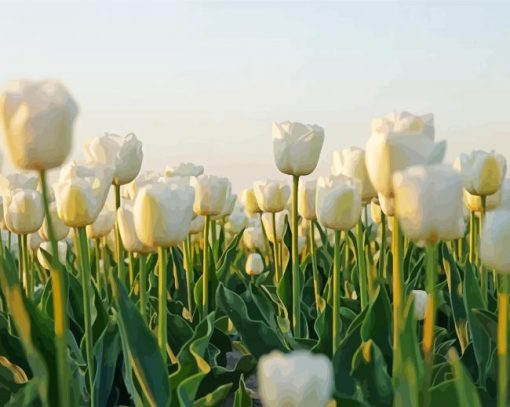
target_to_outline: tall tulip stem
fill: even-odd
[[[498,407],[504,407],[508,406],[509,375],[508,372],[509,368],[508,351],[509,337],[508,339],[509,325],[509,308],[510,286],[510,274],[506,273],[501,276],[500,289],[498,299],[498,316],[497,339],[498,371]]]
[[[165,366],[167,366],[167,353],[166,349],[167,345],[167,269],[167,250],[163,247],[158,247],[158,343],[163,361]]]
[[[18,235],[19,247],[19,258],[21,274],[23,279],[23,283],[25,291],[27,298],[31,298],[32,296],[34,284],[33,277],[28,265],[28,246],[27,235]]]
[[[315,243],[314,224],[314,220],[310,221],[309,234],[310,253],[312,261],[312,269],[314,286],[314,290],[315,302],[317,313],[319,313],[320,291],[320,283],[319,278],[317,261]]]
[[[476,264],[475,263],[476,238],[476,218],[475,213],[474,211],[470,211],[470,218],[469,225],[470,229],[469,236],[469,260],[472,265]]]
[[[139,254],[139,289],[140,311],[143,318],[147,323],[147,277],[146,254]]]
[[[186,273],[187,296],[188,298],[188,310],[190,315],[190,319],[192,319],[193,311],[193,299],[194,287],[193,264],[191,260],[191,239],[189,233],[183,243],[183,252],[185,261]]]
[[[273,246],[273,252],[274,272],[275,276],[274,274],[275,283],[277,284],[282,276],[280,275],[281,269],[280,271],[279,250],[277,237],[276,226],[276,215],[273,211],[273,213],[271,213],[272,219],[272,224]]]
[[[379,278],[381,279],[386,277],[385,257],[386,253],[386,231],[387,227],[386,225],[387,221],[386,216],[381,210],[381,225],[380,223],[381,230],[380,239],[381,239],[379,251],[378,270]]]
[[[480,265],[480,282],[481,286],[482,296],[486,305],[487,305],[488,301],[488,270],[484,266]],[[482,195],[481,197],[481,210],[479,222],[479,228],[478,230],[480,235],[483,228],[483,224],[485,220],[486,206],[486,196]]]
[[[293,310],[292,315],[293,321],[294,335],[300,338],[302,334],[301,329],[301,321],[300,308],[301,304],[300,299],[300,280],[301,280],[299,263],[298,248],[298,198],[299,176],[293,176],[292,201],[292,225],[291,223],[292,231],[292,304]]]
[[[393,218],[392,243],[393,267],[392,271],[393,299],[393,350],[395,354],[399,351],[399,339],[402,316],[402,306],[404,299],[404,287],[402,271],[402,247],[400,227],[397,217],[395,215]]]
[[[432,381],[432,375],[434,351],[434,333],[437,308],[436,279],[437,247],[437,243],[428,243],[426,249],[426,289],[428,296],[423,333],[424,374],[424,383],[423,388],[424,402],[424,406],[430,406],[430,398],[429,391]]]
[[[334,355],[338,347],[340,339],[340,309],[341,287],[341,268],[340,247],[341,231],[335,231],[334,234],[335,238],[334,243],[334,252],[333,275],[333,310],[332,333],[332,342],[333,344],[332,355]]]
[[[206,214],[204,224],[203,247],[203,277],[202,275],[203,282],[203,293],[202,303],[203,313],[203,317],[206,317],[208,314],[209,294],[208,289],[209,282],[208,261],[208,245],[209,233],[210,219],[209,215]]]
[[[364,234],[361,219],[356,226],[357,238],[357,242],[356,244],[357,248],[359,283],[360,289],[361,305],[362,309],[366,307],[368,303],[368,280],[366,263],[365,259],[364,240]]]
[[[79,244],[81,275],[84,316],[85,345],[89,386],[89,390],[91,405],[95,406],[94,373],[94,365],[92,327],[91,304],[91,294],[90,290],[91,278],[89,258],[89,250],[85,227],[81,227],[74,230],[78,238]],[[53,254],[57,255],[58,251]]]
[[[126,273],[124,261],[124,251],[119,228],[117,220],[115,223],[115,235],[116,239],[115,244],[117,260],[118,277],[123,284],[126,285]],[[120,185],[114,185],[115,195],[115,202],[116,212],[120,208],[121,204],[121,200]]]
[[[51,243],[52,252],[51,261],[51,276],[53,292],[52,293],[54,319],[55,341],[56,358],[59,394],[59,403],[61,407],[70,405],[70,387],[68,381],[71,376],[68,361],[66,335],[68,331],[67,308],[64,270],[58,259],[58,248],[53,225],[49,208],[49,195],[46,180],[46,174],[44,170],[39,173],[43,199],[43,205],[48,227],[48,236]]]

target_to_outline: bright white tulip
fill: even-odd
[[[51,242],[42,242],[38,250],[37,254],[37,258],[39,262],[44,269],[51,269],[51,263],[47,260],[43,250],[51,256],[53,254],[52,250],[52,246]],[[64,264],[66,263],[67,245],[66,241],[57,241],[58,258],[60,263]]]
[[[285,121],[281,123],[274,122],[272,128],[274,158],[279,171],[285,174],[297,176],[302,176],[307,175],[313,172],[317,165],[324,140],[324,129],[316,125],[306,125],[301,123]]]
[[[141,242],[136,233],[134,220],[133,207],[131,203],[126,201],[123,201],[120,207],[117,211],[116,218],[119,230],[124,249],[129,252],[142,253],[146,253],[152,250],[146,246]]]
[[[43,203],[41,194],[39,192],[32,190],[17,189],[3,197],[4,209],[4,221],[9,231],[21,235],[34,233],[41,227],[44,217]]]
[[[356,225],[360,219],[361,213],[361,197],[359,181],[343,176],[331,176],[327,177],[320,177],[317,183],[317,187],[316,204],[318,220],[324,227],[335,230],[346,230],[350,229]]]
[[[251,187],[247,189],[243,190],[242,197],[242,202],[243,202],[245,206],[245,210],[248,216],[253,216],[254,214],[262,212],[262,211],[258,205],[254,191]]]
[[[412,290],[412,294],[414,297],[414,305],[413,309],[414,319],[418,321],[419,320],[424,320],[425,318],[427,305],[429,297],[426,291],[420,290]]]
[[[404,232],[410,239],[426,243],[441,240],[450,240],[459,238],[464,235],[465,226],[462,199],[462,181],[460,175],[450,167],[443,165],[435,165],[431,166],[415,166],[394,175],[395,209],[401,226]]]
[[[257,253],[250,253],[247,257],[245,268],[246,273],[250,276],[255,276],[261,274],[264,270],[264,263],[262,257]]]
[[[307,220],[316,220],[317,217],[316,212],[316,207],[315,203],[316,195],[316,187],[317,183],[316,180],[306,180],[301,179],[299,184],[298,195],[298,211],[301,217]]]
[[[491,195],[499,190],[506,174],[507,167],[506,160],[503,156],[494,152],[489,153],[484,151],[477,150],[469,154],[462,154],[454,163],[454,168],[461,173],[464,184],[464,188],[470,193],[474,195],[484,196]]]
[[[204,167],[200,165],[196,165],[192,163],[180,163],[177,167],[173,167],[167,166],[165,170],[165,176],[169,177],[178,176],[185,177],[189,177],[193,176],[196,177],[202,175],[204,172]]]
[[[276,238],[278,242],[282,241],[284,236],[287,224],[286,219],[288,215],[288,211],[283,211],[275,214]],[[272,218],[273,214],[271,213],[264,213],[262,216],[262,220],[265,232],[269,241],[273,243],[275,242],[275,237],[274,235]]]
[[[204,228],[205,222],[205,218],[202,216],[196,216],[192,221],[190,227],[189,233],[192,234],[197,234],[202,233]]]
[[[227,178],[208,175],[202,175],[192,179],[192,184],[195,188],[195,200],[193,206],[193,210],[197,215],[208,216],[216,216],[220,214],[224,208],[230,186],[230,184]]]
[[[69,227],[63,223],[63,221],[59,218],[58,213],[56,202],[51,202],[49,206],[50,216],[51,214],[52,223],[56,240],[61,240],[68,236],[69,232]],[[50,241],[48,230],[48,223],[46,217],[39,231],[39,234],[42,239],[46,241]]]
[[[77,104],[67,90],[60,82],[51,80],[33,81],[20,80],[8,82],[6,86],[0,93],[0,120],[3,124],[7,148],[12,161],[17,168],[40,171],[58,167],[64,162],[70,152],[72,141],[73,124],[78,112]]]
[[[480,257],[482,262],[486,267],[494,269],[498,272],[503,273],[510,273],[510,252],[509,248],[510,236],[510,210],[504,209],[498,209],[486,214],[480,239]]]
[[[142,144],[132,132],[124,137],[118,135],[106,133],[104,136],[94,138],[86,143],[84,147],[84,151],[85,155],[89,161],[106,165],[114,168],[113,184],[117,185],[124,185],[134,180],[139,174],[143,159]]]
[[[352,147],[339,151],[335,151],[333,154],[332,175],[344,175],[351,178],[357,179],[361,185],[362,202],[365,204],[369,203],[371,199],[376,197],[377,193],[369,178],[366,163],[366,155],[364,150],[356,147]]]
[[[392,177],[395,172],[401,171],[410,166],[431,164],[442,162],[446,148],[446,142],[434,144],[434,128],[433,115],[416,116],[407,112],[389,114],[385,117],[372,119],[372,134],[368,141],[366,151],[366,164],[370,180],[378,193],[389,197],[393,195]]]
[[[253,227],[249,227],[244,230],[243,235],[243,243],[248,250],[263,250],[265,245],[263,232],[260,226]]]
[[[140,190],[136,198],[133,208],[136,233],[142,243],[149,247],[169,247],[178,245],[185,239],[188,234],[193,215],[193,203],[195,195],[193,188],[189,186],[179,187],[174,184],[158,183],[148,185]]]
[[[286,206],[290,193],[290,187],[283,182],[279,181],[266,180],[268,181],[258,181],[254,183],[254,192],[259,207],[262,211],[274,213],[282,211]]]
[[[261,357],[258,363],[257,371],[259,390],[262,402],[265,407],[324,407],[331,397],[334,385],[333,370],[331,363],[326,356],[312,353],[304,350],[299,350],[286,354],[275,351]]]
[[[86,231],[88,239],[99,239],[105,236],[113,230],[115,223],[115,212],[110,210],[102,210],[94,222],[86,227]]]

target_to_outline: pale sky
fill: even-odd
[[[108,132],[123,134],[132,131],[143,141],[144,169],[163,170],[165,166],[190,161],[204,165],[207,173],[229,176],[237,192],[257,179],[285,177],[277,172],[272,153],[271,122],[287,120],[315,123],[325,128],[326,139],[318,168],[313,176],[328,174],[332,151],[353,145],[364,147],[369,135],[371,118],[395,110],[435,114],[437,139],[448,139],[447,160],[476,148],[497,150],[510,159],[510,2],[468,1],[432,2],[244,2],[64,1],[0,1],[0,83],[16,78],[56,78],[63,81],[79,103],[80,114],[76,124],[73,158],[84,158],[80,147],[86,139]]]

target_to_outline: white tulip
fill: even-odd
[[[380,205],[378,202],[372,201],[370,206],[371,212],[371,217],[373,221],[377,224],[381,224],[382,220],[382,210]]]
[[[113,184],[117,185],[123,185],[128,183],[135,179],[140,171],[143,159],[142,144],[132,132],[124,137],[118,135],[106,133],[104,136],[94,138],[85,144],[84,151],[86,156],[89,161],[106,165],[114,168]]]
[[[41,227],[44,217],[44,213],[42,197],[40,193],[34,190],[16,189],[3,197],[4,211],[4,221],[9,231],[21,235],[29,234],[35,232]]]
[[[39,262],[44,269],[50,270],[52,267],[50,263],[46,258],[45,253],[44,255],[43,250],[49,254],[49,257],[53,255],[51,242],[42,242],[38,250],[37,254],[37,258]],[[61,264],[66,264],[67,243],[63,241],[58,241],[57,243],[58,259]]]
[[[192,184],[195,188],[195,200],[193,206],[193,210],[197,215],[208,216],[215,216],[220,214],[224,208],[230,186],[230,184],[227,178],[208,175],[202,175],[192,179]]]
[[[192,221],[190,227],[189,233],[192,234],[197,234],[202,233],[204,228],[205,222],[205,218],[202,216],[196,216]]]
[[[463,196],[464,202],[469,211],[480,212],[482,211],[482,200],[481,196],[477,195],[473,195],[469,193],[466,189],[463,190]],[[502,193],[501,189],[491,195],[486,196],[485,209],[488,211],[493,210],[501,206],[502,198]]]
[[[195,193],[192,187],[188,186],[184,187],[179,187],[174,184],[167,184],[158,182],[146,186],[138,192],[133,208],[136,233],[141,242],[148,247],[169,247],[178,245],[185,240],[189,230],[193,215],[193,202],[195,197]]]
[[[261,274],[264,270],[264,263],[262,257],[257,253],[250,253],[247,257],[245,268],[246,273],[250,276],[255,276]]]
[[[237,196],[236,194],[232,194],[230,190],[230,185],[229,187],[225,201],[221,212],[218,216],[218,219],[222,219],[226,217],[231,215],[234,209],[237,200]]]
[[[395,205],[394,198],[392,197],[388,197],[381,194],[378,194],[378,199],[379,205],[381,210],[386,216],[391,217],[395,215]]]
[[[434,144],[434,130],[433,115],[416,116],[406,112],[391,114],[385,117],[372,119],[372,134],[368,141],[366,151],[366,165],[370,179],[377,192],[388,197],[393,195],[392,175],[396,172],[401,171],[410,166],[431,164],[442,162],[446,147],[446,142]]]
[[[51,216],[54,234],[56,240],[61,240],[68,236],[69,232],[69,227],[63,223],[63,221],[59,218],[58,213],[56,202],[51,202],[49,206],[49,211]],[[42,239],[46,241],[50,241],[49,235],[47,218],[45,218],[41,227],[39,230],[39,234]]]
[[[343,176],[332,176],[328,177],[320,177],[317,183],[317,187],[316,204],[318,220],[324,227],[335,230],[346,230],[350,229],[356,225],[360,219],[361,213],[361,195],[359,181]]]
[[[510,210],[506,209],[498,209],[487,213],[483,223],[483,227],[480,238],[480,257],[482,264],[489,268],[495,269],[499,273],[510,273],[510,252],[509,248],[510,240]]]
[[[137,236],[135,228],[133,208],[132,204],[128,201],[123,201],[116,214],[116,218],[122,243],[125,250],[129,252],[142,253],[147,253],[153,250],[152,249],[144,245]]]
[[[77,104],[62,84],[58,81],[46,80],[38,82],[34,81],[19,80],[8,82],[6,86],[0,93],[0,120],[3,124],[7,148],[14,165],[21,169],[41,171],[57,167],[63,163],[70,152],[72,141],[73,124],[78,112]]]
[[[113,230],[115,223],[115,212],[110,210],[102,210],[99,214],[95,221],[91,224],[86,226],[86,234],[89,239],[99,239],[105,236]]]
[[[16,189],[36,190],[38,185],[38,179],[35,175],[29,174],[17,173],[13,173],[5,176],[0,174],[0,194],[5,195]]]
[[[268,181],[258,181],[254,183],[254,192],[259,207],[262,211],[274,213],[282,211],[285,207],[290,194],[290,187],[283,182],[279,181],[266,180]]]
[[[258,225],[253,227],[249,227],[244,230],[243,235],[243,243],[248,250],[263,250],[265,245],[264,237],[262,229]]]
[[[148,184],[155,182],[161,177],[157,172],[153,171],[144,171],[137,176],[134,180],[127,184],[123,187],[125,192],[124,197],[131,200],[134,200],[138,191],[143,187]]]
[[[285,121],[281,123],[274,122],[272,128],[274,158],[277,166],[280,171],[285,174],[297,176],[307,175],[313,172],[317,165],[324,140],[324,129],[316,125],[306,125],[301,123]]]
[[[454,168],[458,170],[462,175],[465,190],[474,195],[484,196],[491,195],[499,190],[506,174],[507,167],[506,160],[503,156],[494,152],[488,153],[477,149],[470,154],[462,154],[454,163]]]
[[[450,240],[459,238],[464,235],[465,226],[462,199],[462,181],[460,175],[450,167],[443,165],[433,165],[431,166],[415,166],[394,175],[395,209],[400,224],[404,232],[410,239],[421,242],[435,242],[439,240]]]
[[[43,241],[39,234],[35,232],[28,235],[27,240],[29,249],[34,252],[39,249],[40,246]]]
[[[204,172],[204,167],[200,165],[196,165],[192,163],[180,163],[177,167],[173,167],[167,166],[165,170],[165,176],[170,177],[176,176],[189,177],[193,176],[194,177],[201,176]]]
[[[317,183],[316,180],[305,180],[307,181],[301,179],[299,184],[298,195],[298,211],[301,217],[307,220],[316,220],[317,217],[316,212],[316,207],[315,203],[316,195],[316,187]]]
[[[249,188],[244,190],[243,189],[242,197],[242,201],[245,206],[245,210],[248,216],[253,216],[254,214],[261,213],[262,211],[258,205],[255,194],[253,189]]]
[[[331,397],[334,385],[333,367],[327,356],[315,354],[304,350],[298,350],[287,354],[275,351],[261,357],[258,362],[257,373],[259,389],[262,402],[265,407],[324,407]]]
[[[429,296],[426,291],[420,290],[412,290],[412,294],[414,298],[413,311],[415,321],[416,320],[424,320],[426,315],[427,304],[429,299]]]
[[[285,234],[287,224],[286,219],[288,216],[288,211],[283,211],[275,214],[276,240],[278,242],[282,241]],[[272,219],[273,215],[272,213],[263,213],[262,218],[263,226],[267,236],[268,240],[273,243],[275,242],[275,238],[273,228],[273,223]]]
[[[245,228],[248,224],[248,219],[244,213],[241,208],[236,208],[228,218],[228,220],[225,225],[225,229],[231,233],[236,234]]]
[[[366,155],[364,150],[356,147],[352,147],[339,151],[335,151],[333,154],[332,175],[344,175],[351,178],[357,179],[361,185],[362,202],[365,204],[369,203],[371,199],[376,197],[377,193],[369,178],[366,163]]]

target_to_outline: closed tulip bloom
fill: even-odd
[[[412,294],[414,298],[413,311],[415,321],[416,320],[424,320],[425,318],[427,305],[429,297],[426,291],[420,290],[412,290]]]
[[[260,254],[256,253],[250,253],[247,257],[245,268],[246,273],[250,276],[255,276],[261,274],[264,270],[264,263],[262,258]]]
[[[136,197],[137,192],[143,187],[148,184],[155,182],[161,177],[157,172],[153,171],[144,171],[137,176],[134,180],[127,184],[123,187],[125,192],[125,198],[135,201],[134,200]]]
[[[465,226],[462,199],[462,181],[460,175],[450,167],[443,165],[434,165],[432,166],[421,166],[411,167],[394,175],[395,207],[400,224],[405,234],[412,240],[428,243],[440,240],[450,240],[459,238],[464,235]]]
[[[55,238],[57,240],[61,240],[68,236],[69,232],[69,227],[63,223],[63,221],[59,218],[58,213],[56,202],[51,202],[49,206],[50,215],[51,215],[52,222]],[[41,227],[39,230],[39,234],[42,239],[46,241],[50,240],[49,236],[47,219],[45,218]]]
[[[334,386],[333,369],[330,361],[326,356],[309,352],[305,350],[299,350],[285,354],[278,351],[274,351],[261,357],[258,363],[257,372],[259,391],[263,405],[267,407],[324,407],[331,398]]]
[[[152,249],[144,245],[139,239],[136,233],[134,218],[133,207],[131,203],[127,201],[123,201],[117,211],[116,218],[120,234],[124,249],[129,252],[142,253],[147,253],[153,250]]]
[[[464,188],[463,195],[464,202],[467,208],[471,211],[478,212],[482,212],[482,200],[481,196],[471,194],[466,190]],[[486,197],[486,204],[485,211],[493,210],[501,206],[502,198],[502,193],[501,189],[493,194]]]
[[[501,155],[494,152],[489,153],[484,151],[477,150],[469,154],[462,154],[454,163],[454,168],[461,172],[465,189],[470,193],[474,195],[484,196],[491,195],[499,190],[505,177],[507,168],[506,159]]]
[[[115,212],[110,210],[102,210],[94,222],[86,227],[86,234],[89,239],[99,239],[105,236],[113,230],[115,223]]]
[[[259,208],[264,212],[269,212],[274,213],[279,212],[285,209],[290,193],[290,187],[283,182],[279,181],[266,180],[268,181],[258,181],[254,183],[254,192]]]
[[[510,210],[506,209],[498,209],[487,213],[483,223],[483,227],[480,239],[480,257],[482,264],[501,273],[510,273],[510,252],[509,248],[510,236]]]
[[[298,211],[301,217],[307,220],[316,220],[317,217],[316,212],[315,200],[316,196],[316,187],[317,183],[316,180],[300,180],[298,192]]]
[[[18,80],[8,82],[6,86],[0,93],[0,120],[3,124],[7,148],[12,161],[17,168],[40,171],[58,167],[64,162],[70,152],[72,141],[73,124],[78,112],[77,104],[67,90],[60,82],[51,80],[37,81]]]
[[[360,182],[361,188],[362,202],[365,204],[369,203],[371,199],[376,197],[377,193],[370,180],[366,166],[365,151],[362,149],[355,147],[350,147],[350,148],[334,152],[333,154],[332,175],[344,175],[348,177],[356,179]]]
[[[230,186],[230,184],[227,178],[208,175],[202,175],[191,180],[195,188],[195,200],[193,206],[193,210],[197,215],[208,216],[216,216],[220,214],[224,208]]]
[[[382,220],[382,212],[380,204],[376,202],[372,201],[370,206],[371,212],[371,217],[375,224],[381,224]]]
[[[243,243],[247,249],[252,251],[259,250],[263,250],[265,245],[263,232],[260,226],[253,226],[252,227],[248,227],[244,230],[243,235]]]
[[[187,236],[193,216],[193,204],[195,193],[191,186],[180,187],[174,184],[158,183],[148,185],[140,190],[135,201],[133,210],[134,214],[135,228],[137,236],[144,245],[151,247],[171,247],[180,244]]]
[[[248,216],[252,216],[255,214],[262,212],[262,211],[258,205],[255,194],[253,189],[249,188],[244,190],[243,189],[242,198],[242,202],[243,202],[245,206],[245,210]]]
[[[328,177],[320,177],[317,183],[317,187],[316,204],[318,220],[324,227],[335,230],[348,230],[355,226],[360,219],[361,213],[361,197],[359,181],[343,176],[330,176]]]
[[[39,192],[32,190],[17,189],[3,197],[4,209],[4,221],[9,231],[21,235],[29,234],[35,232],[40,228],[44,218],[44,214],[42,198]]]
[[[388,197],[381,194],[378,194],[378,200],[381,211],[387,216],[392,218],[395,214],[395,202],[393,197]]]
[[[431,164],[442,162],[446,147],[446,142],[434,144],[434,128],[433,115],[416,116],[407,112],[389,114],[385,117],[372,119],[372,134],[368,141],[366,151],[366,163],[368,174],[373,185],[377,192],[388,197],[393,195],[392,177],[395,172],[401,171],[410,166]]]
[[[34,252],[39,249],[40,246],[43,241],[39,234],[40,233],[32,233],[28,235],[27,240],[29,249]]]
[[[280,123],[274,122],[272,127],[273,147],[274,156],[276,164],[280,172],[290,175],[299,176],[307,175],[313,172],[317,166],[324,139],[324,129],[316,125],[306,125],[301,123],[285,121]]]
[[[0,175],[0,192],[3,196],[16,189],[36,190],[38,185],[38,179],[36,176],[29,174],[17,173],[13,173],[8,175]]]
[[[284,236],[287,224],[286,219],[288,215],[288,211],[283,211],[275,214],[276,236],[276,241],[281,242]],[[270,242],[275,243],[275,238],[273,230],[272,215],[271,213],[264,213],[262,216],[262,220],[265,232],[266,232],[267,238]]]
[[[44,269],[51,269],[51,265],[43,252],[43,249],[49,256],[53,255],[51,242],[42,242],[38,250],[37,254],[37,258],[39,262]],[[57,241],[58,259],[61,264],[66,264],[67,244],[65,241]]]
[[[248,219],[244,213],[241,208],[236,208],[228,218],[228,220],[225,225],[225,229],[230,232],[234,234],[238,233],[245,228],[248,224]]]
[[[142,145],[134,133],[130,133],[124,137],[118,135],[106,133],[104,136],[94,138],[85,144],[85,155],[89,161],[98,163],[113,167],[114,169],[113,183],[116,185],[124,185],[134,180],[140,172],[143,158]]]
[[[165,170],[165,176],[170,177],[176,176],[191,177],[191,176],[196,177],[202,175],[204,171],[204,167],[200,165],[196,165],[192,163],[180,163],[177,167],[173,167],[167,166]]]
[[[194,234],[202,233],[204,228],[205,222],[205,218],[202,216],[196,216],[192,221],[190,227],[189,233],[193,235]]]
[[[62,222],[68,226],[77,228],[86,226],[91,224],[95,221],[104,205],[109,191],[113,176],[113,169],[99,164],[83,164],[71,163],[62,168],[59,180],[54,186],[55,199],[58,215]]]
[[[230,192],[230,187],[226,197],[224,205],[221,212],[218,216],[218,218],[222,219],[223,218],[231,215],[234,209],[237,199],[237,195]]]

